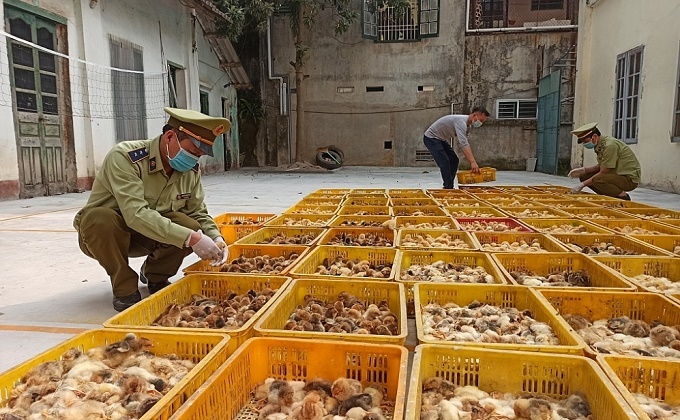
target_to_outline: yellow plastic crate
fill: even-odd
[[[676,227],[680,228],[680,219],[661,219],[656,222],[661,223],[662,223],[669,226]]]
[[[324,227],[328,226],[335,216],[333,215],[317,215],[309,214],[303,215],[286,214],[273,218],[263,226],[270,227],[276,226],[287,227]],[[302,226],[300,225],[291,225],[287,224],[286,220],[296,223],[307,223],[306,221],[315,223],[315,225]]]
[[[570,197],[577,200],[590,201],[601,201],[606,200],[617,201],[621,200],[618,198],[610,197],[593,193],[582,191],[581,193],[575,194],[565,194]]]
[[[522,192],[526,192],[537,191],[532,186],[510,185],[495,185],[495,188],[499,189],[505,192],[511,193]]]
[[[571,251],[577,251],[569,246],[571,243],[580,247],[589,246],[595,243],[610,243],[621,248],[635,252],[637,255],[662,256],[672,255],[667,251],[631,237],[613,234],[590,235],[574,234],[576,235],[562,234],[551,234],[555,239],[565,245]]]
[[[580,207],[578,208],[574,208],[564,209],[565,212],[574,217],[578,218],[582,218],[587,220],[608,219],[627,219],[631,217],[623,212],[603,207],[596,207],[598,208],[590,207]]]
[[[567,252],[568,250],[560,243],[549,236],[540,233],[526,232],[472,232],[474,236],[480,244],[480,250],[485,251],[483,244],[489,244],[493,243],[500,244],[507,241],[509,243],[525,241],[529,245],[535,240],[537,240],[543,250],[550,252]],[[530,252],[531,256],[537,252]],[[502,251],[492,251],[495,252],[504,252]]]
[[[472,251],[477,251],[481,248],[475,237],[468,232],[459,230],[445,229],[428,229],[424,230],[420,229],[400,229],[398,233],[395,246],[401,249],[424,249],[433,251],[435,250],[459,252]],[[404,244],[404,238],[408,235],[416,236],[417,235],[429,235],[436,239],[444,234],[448,234],[452,240],[460,239],[470,247],[466,249],[462,248],[442,248],[421,246],[407,245]]]
[[[437,201],[429,197],[424,198],[390,198],[390,205],[397,207],[408,206],[438,206],[439,204]]]
[[[483,190],[479,191],[469,191],[475,198],[486,201],[492,201],[497,202],[508,201],[510,202],[518,199],[518,196],[514,194],[504,192],[500,190],[494,192],[490,191]]]
[[[350,206],[362,206],[366,207],[371,206],[389,206],[389,198],[386,196],[374,196],[356,197],[350,196],[344,201],[343,205]]]
[[[221,366],[181,409],[172,420],[196,420],[215,419],[226,420],[257,419],[258,413],[249,408],[254,405],[251,394],[266,378],[304,381],[320,378],[332,381],[341,377],[357,379],[365,386],[373,386],[383,391],[386,400],[394,402],[394,412],[385,414],[388,420],[403,420],[407,375],[408,353],[405,348],[397,346],[321,340],[307,340],[272,338],[253,338],[247,342]]]
[[[304,235],[313,235],[313,239],[309,243],[301,244],[292,244],[290,245],[312,246],[316,244],[326,229],[320,228],[306,228],[284,227],[265,227],[237,241],[235,245],[261,245],[271,247],[283,245],[281,244],[269,244],[261,243],[279,234],[283,234],[289,237]]]
[[[416,314],[416,325],[419,344],[435,344],[446,346],[450,349],[454,346],[473,348],[484,348],[506,350],[521,350],[526,351],[581,355],[585,346],[583,340],[575,333],[563,319],[555,315],[555,311],[545,298],[530,288],[507,285],[440,284],[430,283],[417,283],[414,287]],[[460,306],[466,306],[474,301],[497,306],[504,308],[514,307],[521,311],[527,309],[533,313],[535,319],[549,325],[561,343],[560,345],[531,345],[496,343],[466,342],[449,342],[425,339],[423,331],[423,320],[421,308],[430,303],[442,305],[449,303],[454,303]]]
[[[457,386],[475,386],[486,392],[496,391],[517,394],[538,394],[560,400],[565,399],[575,392],[582,392],[590,405],[595,419],[619,420],[626,419],[637,419],[635,413],[595,362],[580,356],[540,354],[516,351],[501,351],[486,349],[429,345],[422,345],[417,347],[414,358],[406,411],[406,420],[417,420],[421,419],[422,391],[422,384],[425,379],[435,376],[451,381]]]
[[[665,209],[653,208],[627,208],[620,211],[633,216],[644,219],[649,219],[653,220],[657,222],[661,222],[667,219],[680,219],[680,211],[669,210]]]
[[[562,225],[572,226],[574,227],[583,226],[586,230],[583,234],[612,234],[612,232],[607,229],[581,219],[572,218],[550,219],[543,219],[521,218],[520,221],[539,232],[547,234],[555,234],[550,232],[550,228],[554,227],[558,227]]]
[[[545,205],[537,201],[531,200],[524,197],[517,197],[513,199],[500,199],[489,198],[485,199],[485,202],[493,206],[497,206],[499,208],[506,208],[510,209],[514,211],[518,209],[526,208],[531,207],[545,207]]]
[[[413,217],[409,216],[397,216],[395,219],[395,225],[397,229],[427,229],[420,227],[421,228],[414,227],[426,223],[432,224],[434,228],[445,228],[443,224],[447,223],[450,225],[450,229],[459,230],[459,226],[453,218],[445,216],[432,216],[428,217],[424,216],[417,216]],[[410,227],[405,227],[410,224]]]
[[[391,198],[415,198],[428,197],[427,193],[421,189],[388,189],[387,195]]]
[[[227,244],[231,244],[253,232],[259,229],[268,221],[274,218],[276,214],[261,213],[263,214],[253,213],[225,213],[213,219],[219,228],[221,233]],[[247,221],[255,224],[242,224]]]
[[[627,219],[623,220],[617,219],[593,219],[592,223],[606,228],[616,233],[625,234],[622,229],[628,226],[632,228],[638,228],[659,233],[645,233],[642,235],[680,235],[680,228],[676,228],[649,220],[641,219]],[[626,234],[631,236],[635,234],[632,233]]]
[[[386,189],[376,188],[358,188],[356,189],[352,189],[349,194],[352,195],[361,195],[380,194],[384,195],[388,192],[387,191]]]
[[[472,173],[472,171],[464,170],[459,170],[457,173],[458,184],[474,184],[478,183],[496,181],[496,169],[488,167],[484,167],[480,169],[480,173],[476,174]]]
[[[672,294],[668,294],[667,297],[677,304],[680,305],[680,293],[676,293]]]
[[[497,266],[488,254],[473,252],[428,251],[422,250],[404,250],[397,253],[394,268],[396,281],[405,285],[407,313],[410,318],[415,318],[415,301],[413,287],[417,282],[409,281],[402,278],[401,273],[412,265],[417,264],[425,265],[433,263],[440,260],[454,264],[464,264],[470,266],[480,266],[484,268],[488,274],[492,275],[496,284],[507,284],[505,277]]]
[[[393,206],[392,209],[392,214],[395,216],[423,216],[427,217],[432,216],[448,216],[444,210],[437,206]]]
[[[261,336],[286,338],[327,339],[358,342],[369,342],[379,344],[387,344],[404,345],[407,335],[407,322],[404,286],[393,282],[375,282],[371,281],[355,282],[332,280],[318,279],[303,279],[293,280],[284,293],[259,320],[254,327],[257,334]],[[391,311],[397,316],[399,325],[398,335],[389,336],[366,334],[337,333],[304,331],[288,331],[283,329],[291,314],[311,297],[324,303],[335,302],[340,292],[347,292],[367,304],[378,304],[382,301],[386,301]]]
[[[339,209],[338,215],[388,215],[386,216],[392,215],[391,209],[392,208],[386,205],[384,206],[360,206],[344,205]]]
[[[518,192],[514,194],[523,199],[542,200],[547,200],[555,198],[560,198],[563,196],[553,194],[548,192],[538,191],[529,191],[525,192]]]
[[[281,272],[275,275],[285,275],[296,265],[303,260],[310,247],[304,246],[276,245],[277,246],[251,245],[230,245],[228,248],[230,253],[229,260],[224,266],[228,266],[230,262],[241,256],[248,258],[252,258],[259,256],[267,255],[271,257],[277,257],[282,256],[287,258],[294,254],[298,254],[298,258]],[[183,270],[184,274],[219,273],[224,274],[225,272],[220,271],[222,267],[212,267],[209,261],[205,261],[201,260],[189,266]],[[249,273],[232,273],[235,274],[251,274]],[[261,273],[254,273],[253,274],[258,275]]]
[[[319,189],[314,192],[313,194],[334,195],[343,195],[347,194],[352,190],[348,188],[342,189],[332,189],[322,188],[324,189]]]
[[[493,186],[470,186],[464,185],[459,187],[460,190],[469,193],[473,194],[482,193],[493,193],[502,194],[503,192],[502,190]]]
[[[657,399],[673,406],[680,406],[680,378],[677,374],[680,370],[680,361],[652,359],[645,357],[629,357],[610,355],[597,355],[597,361],[607,376],[621,393],[625,400],[630,405],[641,420],[651,420],[632,394],[640,394]]]
[[[680,235],[634,235],[630,237],[635,239],[664,250],[671,254],[671,255],[680,256]]]
[[[378,216],[338,215],[329,224],[330,227],[358,227],[362,228],[379,227],[384,223],[392,219],[390,215]]]
[[[608,199],[604,200],[591,200],[590,203],[596,204],[603,207],[615,209],[620,210],[625,212],[625,209],[657,209],[662,210],[655,206],[648,205],[637,202],[621,200],[611,200]]]
[[[237,348],[254,335],[253,325],[283,293],[290,283],[291,278],[283,276],[236,275],[226,273],[221,275],[190,274],[169,286],[143,300],[139,303],[104,322],[104,328],[115,328],[133,331],[139,330],[165,332],[169,332],[178,336],[209,333],[229,335],[230,339],[228,343],[228,354],[232,354]],[[243,294],[251,290],[260,291],[266,288],[278,289],[265,305],[239,329],[196,329],[188,328],[151,326],[154,320],[172,303],[181,304],[190,302],[192,294],[199,294],[219,302],[226,299],[226,291],[232,291],[238,294]],[[136,332],[141,335],[145,333]]]
[[[317,246],[304,258],[289,271],[291,276],[295,278],[317,278],[342,279],[349,282],[354,282],[367,280],[386,281],[394,278],[394,262],[396,255],[396,248],[345,247],[329,246]],[[350,277],[327,276],[316,273],[317,268],[327,259],[331,261],[338,257],[353,259],[365,260],[372,264],[379,265],[393,266],[391,274],[388,278]]]
[[[465,190],[459,189],[426,189],[426,193],[434,198],[441,197],[447,197],[460,196],[464,197],[466,196],[472,198]]]
[[[478,218],[501,217],[508,217],[508,214],[497,208],[494,208],[490,206],[484,206],[482,207],[447,207],[446,210],[448,214],[452,217],[457,218]]]
[[[284,215],[289,214],[308,214],[331,215],[335,215],[340,207],[338,206],[326,206],[304,205],[300,205],[296,204],[283,212]]]
[[[592,287],[566,287],[568,289],[588,290],[597,289],[613,289],[621,291],[635,291],[636,287],[629,283],[624,276],[604,265],[582,254],[566,252],[563,253],[534,254],[518,253],[495,253],[491,255],[510,283],[519,285],[512,277],[510,273],[522,269],[527,269],[544,276],[556,273],[560,273],[566,270],[575,271],[583,269],[590,275]],[[551,286],[541,286],[537,288],[555,288]],[[565,289],[565,287],[558,287],[560,289]]]
[[[542,185],[540,186],[532,186],[531,188],[535,189],[536,190],[554,194],[568,194],[571,192],[571,188],[569,187],[550,185]]]
[[[469,231],[474,231],[474,226],[476,222],[482,223],[486,223],[493,222],[502,224],[512,229],[518,229],[514,231],[530,232],[533,230],[526,225],[519,221],[513,218],[505,217],[496,217],[494,218],[454,218],[460,225],[461,229]]]
[[[439,197],[435,199],[438,206],[446,208],[469,207],[487,207],[490,205],[488,203],[482,200],[476,199],[472,199],[471,196],[462,196],[458,197],[456,196],[452,198],[450,197]]]
[[[659,322],[665,325],[680,325],[680,306],[661,294],[642,292],[590,291],[586,292],[570,289],[544,288],[538,291],[553,307],[560,314],[581,315],[592,321],[626,316],[634,320],[642,320],[648,323]],[[597,356],[597,352],[586,345],[584,350],[586,355],[593,358]]]
[[[636,282],[633,277],[643,274],[655,277],[664,277],[673,282],[680,282],[680,259],[672,257],[630,257],[622,258],[602,256],[595,256],[593,259],[624,275],[628,280],[640,290],[656,293],[664,293],[649,289]]]
[[[379,227],[377,228],[369,228],[339,227],[333,227],[326,230],[326,231],[318,241],[318,245],[327,245],[343,247],[347,245],[339,244],[332,244],[331,241],[337,236],[343,235],[352,239],[356,238],[360,235],[375,234],[386,238],[391,242],[391,247],[395,247],[395,232],[391,229]],[[365,245],[368,247],[376,247],[376,245]]]
[[[559,199],[561,197],[556,197],[557,199],[542,199],[536,202],[541,205],[556,208],[561,210],[567,212],[572,208],[598,208],[602,207],[589,201],[569,200],[563,199]]]
[[[301,200],[295,204],[302,206],[340,206],[343,202],[345,198],[320,198],[312,197],[310,198],[306,197]]]
[[[197,365],[176,385],[151,408],[140,420],[159,419],[167,419],[175,413],[196,390],[227,360],[228,354],[227,349],[229,338],[223,335],[217,334],[188,335],[182,336],[167,332],[143,331],[135,331],[139,336],[147,338],[153,342],[153,353],[159,355],[174,354],[183,359],[191,360]],[[59,344],[3,373],[0,377],[0,406],[5,406],[12,390],[30,369],[44,362],[59,360],[63,353],[72,348],[77,348],[84,352],[96,347],[103,346],[122,340],[129,331],[116,329],[97,329],[82,333]]]
[[[535,205],[537,206],[531,206],[527,208],[522,208],[505,206],[499,207],[500,210],[513,217],[520,218],[538,218],[555,219],[569,217],[569,214],[554,207]],[[527,209],[530,212],[539,212],[536,214],[530,214],[526,213]],[[544,214],[543,212],[548,212]]]
[[[322,200],[328,199],[333,200],[337,200],[344,201],[346,194],[321,194],[313,193],[305,196],[304,196],[303,200],[310,199],[317,200],[321,199]]]

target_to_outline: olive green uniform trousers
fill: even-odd
[[[144,266],[144,274],[150,283],[163,283],[176,274],[184,258],[193,252],[191,248],[179,248],[175,246],[158,242],[142,235],[127,226],[121,214],[111,208],[96,207],[83,210],[78,233],[79,245],[83,253],[99,262],[109,275],[112,285],[114,297],[123,297],[135,293],[138,289],[138,274],[129,266],[128,257],[147,257]],[[196,231],[201,228],[199,223],[183,213],[171,212],[162,215],[175,223]]]
[[[637,188],[637,183],[632,182],[629,177],[612,173],[602,174],[595,172],[582,175],[579,178],[581,182],[592,178],[592,184],[588,187],[598,194],[601,195],[613,197],[617,197],[624,191],[628,192]]]

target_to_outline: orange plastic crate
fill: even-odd
[[[392,248],[395,246],[395,233],[393,230],[381,227],[376,228],[348,227],[333,227],[326,230],[326,231],[318,241],[318,245],[345,246],[351,246],[349,245],[330,243],[336,236],[343,236],[351,239],[355,239],[361,235],[374,234],[385,238],[389,240]],[[377,247],[377,245],[364,245],[368,247]]]
[[[261,228],[267,222],[275,217],[275,214],[263,213],[226,213],[214,218],[215,222],[218,226],[223,237],[228,244],[231,244],[253,232]]]
[[[274,227],[278,226],[283,227],[327,227],[335,217],[334,215],[319,215],[307,214],[301,215],[289,214],[286,214],[276,217],[265,224],[266,227]]]

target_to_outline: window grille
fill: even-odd
[[[117,141],[147,139],[146,111],[144,77],[143,73],[133,73],[116,70],[111,70],[114,118],[115,122],[115,132]],[[143,58],[142,47],[112,36],[110,40],[110,49],[111,67],[142,72],[143,68]]]
[[[640,78],[642,63],[643,47],[641,46],[621,54],[617,57],[616,76],[616,90],[613,135],[617,138],[627,143],[637,143],[638,117],[641,86],[640,85]]]
[[[440,0],[410,0],[410,5],[403,14],[398,13],[394,7],[384,4],[382,0],[363,0],[362,19],[363,37],[380,42],[405,42],[416,41],[428,37],[438,36],[439,26],[439,16]]]
[[[504,99],[497,101],[496,114],[496,119],[537,119],[537,100],[531,99],[532,100],[516,99]]]

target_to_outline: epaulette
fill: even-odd
[[[143,159],[148,157],[149,153],[146,147],[141,147],[143,148],[136,149],[128,152],[128,155],[132,163],[136,163]]]
[[[198,173],[199,171],[199,163],[196,163],[192,169],[193,171]]]

